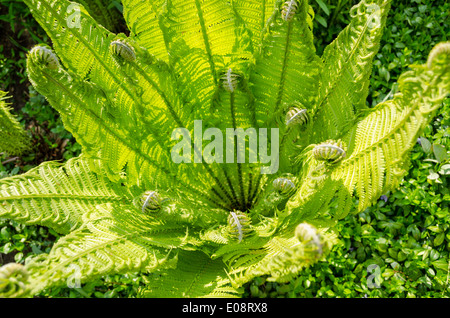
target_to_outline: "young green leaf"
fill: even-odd
[[[321,0],[315,0],[320,7],[325,13],[325,14],[329,16],[330,15],[330,11],[325,3]]]
[[[450,164],[446,164],[444,165],[443,165],[439,171],[439,174],[444,175],[450,175]]]
[[[447,160],[448,158],[446,147],[442,145],[438,144],[433,144],[432,148],[434,156],[438,161],[439,162],[443,162]]]
[[[422,148],[426,154],[427,154],[431,153],[431,149],[432,147],[431,143],[428,139],[424,137],[421,137],[419,138]]]

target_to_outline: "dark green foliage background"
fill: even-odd
[[[357,215],[351,215],[340,222],[337,228],[340,240],[326,259],[307,269],[292,282],[284,284],[266,282],[264,277],[260,277],[245,286],[243,297],[450,297],[449,283],[450,271],[449,253],[450,249],[449,176],[441,166],[449,164],[448,153],[450,149],[450,99],[447,99],[434,120],[426,129],[423,135],[432,144],[442,145],[447,150],[447,158],[436,158],[432,151],[427,154],[419,143],[414,147],[411,157],[411,167],[400,189],[372,207]],[[33,138],[34,149],[19,158],[11,158],[6,154],[0,154],[0,178],[25,172],[43,161],[52,160],[66,160],[79,154],[81,148],[65,129],[58,115],[38,93],[29,85],[25,71],[25,54],[35,43],[48,42],[48,38],[29,13],[27,7],[20,1],[0,0],[0,89],[8,91],[13,97],[16,113]],[[394,0],[378,55],[375,59],[368,102],[372,107],[392,95],[396,89],[394,84],[401,73],[411,64],[421,64],[425,62],[431,48],[439,42],[450,40],[450,3],[445,0]],[[57,233],[39,226],[23,226],[12,221],[0,219],[0,265],[13,261],[23,263],[28,257],[49,251],[53,243],[58,237]],[[110,276],[85,284],[80,289],[58,288],[41,292],[37,297],[139,297],[140,289],[152,276],[136,274]],[[349,8],[359,1],[310,0],[316,12],[315,28],[316,46],[319,54],[347,24]],[[120,2],[112,0],[108,10],[120,10]]]

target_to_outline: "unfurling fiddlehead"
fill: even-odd
[[[288,195],[292,193],[295,189],[296,187],[294,183],[291,179],[283,177],[281,177],[274,180],[273,185],[274,189],[279,193],[283,195]]]
[[[136,55],[134,50],[133,47],[121,40],[116,40],[112,42],[111,41],[110,47],[113,54],[120,57],[129,62],[131,62],[135,60],[136,59]]]
[[[237,87],[238,83],[239,75],[236,74],[232,72],[232,71],[231,67],[226,73],[226,74],[221,77],[223,88],[227,91],[231,93],[235,91]]]
[[[303,222],[296,227],[295,232],[295,236],[302,244],[306,245],[310,244],[314,245],[319,255],[322,255],[322,244],[320,241],[320,237],[315,227],[305,222]]]
[[[287,1],[283,4],[282,11],[282,16],[283,20],[287,21],[291,21],[298,9],[298,5],[297,1],[293,0],[289,0],[291,1]]]
[[[10,263],[0,267],[0,297],[16,297],[21,295],[27,290],[26,284],[28,280],[29,276],[27,271],[23,265],[15,263]]]
[[[325,161],[332,164],[337,162],[341,160],[346,157],[346,152],[344,147],[342,141],[328,140],[314,147],[313,151],[314,157],[318,160]]]
[[[32,59],[38,64],[43,66],[49,69],[56,70],[59,68],[60,64],[58,59],[55,53],[52,52],[52,50],[44,46],[39,45],[34,47],[33,47],[29,54]]]
[[[286,114],[286,126],[289,127],[295,125],[303,125],[307,123],[309,119],[308,112],[307,114],[307,109],[304,109],[300,108],[301,104],[297,102],[295,102]]]
[[[436,60],[440,56],[444,54],[450,57],[450,42],[444,42],[437,44],[430,52],[427,61],[427,65],[428,69],[432,69],[433,65]]]
[[[145,191],[141,198],[142,208],[142,212],[156,212],[160,208],[162,200],[161,199],[160,195],[155,191]]]
[[[229,232],[233,237],[237,237],[239,241],[240,243],[244,237],[251,231],[250,224],[251,226],[251,221],[248,216],[248,215],[242,212],[238,211],[234,212],[230,212],[229,216],[228,217],[228,226]]]

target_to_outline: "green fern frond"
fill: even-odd
[[[126,173],[128,183],[142,184],[145,188],[160,187],[168,187],[173,181],[184,183],[180,176],[190,172],[191,166],[176,166],[171,159],[169,149],[173,142],[168,138],[162,138],[163,135],[167,136],[168,132],[161,131],[161,127],[169,120],[167,116],[157,116],[160,118],[142,118],[134,117],[136,121],[129,117],[117,117],[117,112],[129,112],[114,109],[113,102],[108,96],[104,94],[104,89],[86,81],[81,82],[74,79],[63,70],[55,71],[40,67],[31,57],[28,61],[28,68],[31,80],[38,90],[47,97],[49,101],[56,109],[61,111],[65,126],[70,130],[84,148],[84,152],[95,158],[100,158],[108,162],[106,171],[111,179],[117,180],[123,168]],[[185,186],[198,196],[200,187],[193,185]],[[158,115],[155,107],[148,115],[153,117]],[[123,129],[122,123],[127,126],[134,125],[129,131]],[[178,168],[188,170],[175,173],[171,171]],[[151,175],[155,178],[147,178],[146,175]],[[155,93],[146,89],[150,93]],[[54,89],[55,85],[58,89]]]
[[[77,2],[83,5],[87,10],[91,16],[95,17],[96,21],[103,25],[107,29],[113,32],[120,30],[120,25],[123,21],[123,17],[117,9],[111,7],[113,1],[107,0],[77,0]]]
[[[239,296],[239,291],[233,288],[230,284],[227,278],[225,265],[220,259],[213,260],[202,252],[196,251],[180,251],[178,254],[178,260],[177,267],[159,270],[150,276],[151,279],[145,289],[141,292],[140,297],[166,297],[171,298],[194,297],[205,297],[209,298],[220,297],[235,297]]]
[[[313,264],[326,255],[335,241],[332,233],[328,233],[324,231],[318,231],[312,226],[313,235],[318,238],[314,242],[308,241],[303,241],[303,238],[293,237],[286,238],[276,237],[272,238],[264,247],[266,254],[256,262],[233,266],[233,270],[229,273],[231,281],[234,286],[240,286],[254,278],[260,276],[268,276],[268,281],[287,282],[294,277],[303,269]]]
[[[93,165],[97,166],[97,170],[101,171],[100,162],[92,160],[73,158],[63,165],[56,162],[46,162],[22,175],[5,178],[0,180],[0,217],[12,219],[25,224],[37,224],[49,227],[60,233],[66,234],[78,228],[82,224],[81,217],[82,213],[89,211],[99,204],[110,202],[121,202],[131,200],[133,196],[129,189],[111,182],[100,173],[95,173],[92,168]]]
[[[48,255],[39,255],[37,259],[28,263],[25,267],[30,276],[25,293],[33,294],[47,287],[66,284],[70,285],[69,280],[77,279],[79,284],[108,273],[117,273],[133,271],[151,271],[167,265],[173,266],[173,262],[168,261],[174,257],[177,249],[196,241],[189,240],[187,228],[183,225],[162,222],[151,216],[139,215],[132,208],[125,206],[114,207],[110,204],[103,204],[83,214],[83,225],[77,229],[59,240]]]
[[[272,14],[275,8],[275,0],[258,1],[254,0],[246,1],[236,0],[232,2],[232,6],[235,11],[237,16],[244,22],[246,28],[251,32],[251,36],[253,44],[253,48],[255,51],[259,50],[261,45],[262,39],[262,33],[266,26],[267,21]]]
[[[6,103],[7,96],[7,92],[0,91],[0,151],[4,151],[11,155],[20,155],[31,147],[30,139],[15,117],[10,113],[11,109],[8,107],[9,103]]]
[[[285,1],[276,1],[275,9],[267,19],[261,50],[256,56],[256,60],[250,78],[250,85],[254,92],[256,100],[256,114],[258,126],[263,127],[269,113],[269,121],[278,119],[271,116],[281,113],[283,119],[288,107],[297,100],[307,109],[311,109],[315,103],[318,88],[319,74],[322,64],[314,49],[312,32],[308,25],[308,6],[307,1],[299,1],[292,20],[288,21],[283,20],[282,11]]]
[[[169,56],[167,50],[167,43],[166,36],[163,31],[162,16],[166,9],[166,0],[151,1],[151,2],[135,0],[122,0],[124,17],[130,32],[130,37],[135,39],[152,54],[159,59],[168,62]]]
[[[398,81],[399,91],[394,98],[379,105],[350,130],[342,139],[349,145],[348,156],[336,170],[332,172],[331,180],[341,180],[351,194],[354,188],[359,201],[358,211],[362,211],[383,194],[398,187],[402,177],[407,173],[409,159],[408,154],[428,122],[450,92],[449,70],[448,58],[431,69],[425,65],[411,66],[412,70],[402,74]]]
[[[379,44],[390,7],[390,1],[382,0],[364,0],[350,10],[351,22],[338,36],[334,41],[325,48],[322,59],[325,63],[321,73],[320,88],[317,103],[314,108],[313,133],[310,142],[315,143],[336,138],[355,123],[362,110],[367,109],[366,100],[368,93],[369,80],[372,70],[372,61],[379,48]]]
[[[238,26],[231,5],[224,1],[216,0],[208,1],[198,0],[186,2],[186,1],[172,0],[167,2],[167,6],[165,7],[164,24],[168,32],[169,50],[180,41],[185,43],[188,47],[201,49],[206,54],[211,74],[213,75],[215,84],[219,82],[219,74],[221,70],[226,69],[231,62],[241,59],[250,59],[252,56],[246,47],[235,45],[243,40],[238,37]]]
[[[30,78],[37,90],[46,96],[55,108],[60,109],[66,126],[73,133],[89,155],[109,162],[109,175],[112,179],[125,169],[128,184],[141,184],[147,188],[154,187],[156,179],[159,187],[169,187],[171,183],[185,184],[195,201],[202,197],[202,201],[214,204],[217,201],[209,191],[211,183],[215,184],[220,198],[228,198],[231,202],[226,205],[237,202],[236,195],[223,188],[217,174],[224,174],[223,169],[217,172],[207,165],[202,165],[203,171],[194,171],[192,165],[175,165],[171,159],[170,150],[176,143],[168,138],[175,128],[193,129],[193,122],[182,110],[181,97],[175,89],[176,85],[170,69],[163,61],[156,61],[131,40],[127,40],[129,47],[136,50],[136,61],[118,63],[109,47],[111,42],[117,38],[96,24],[83,10],[81,28],[65,28],[66,18],[64,9],[70,3],[62,2],[31,1],[27,4],[35,11],[39,7],[47,7],[50,16],[56,16],[58,27],[50,32],[50,36],[55,43],[55,49],[62,61],[68,68],[68,73],[61,69],[57,71],[43,68],[32,58],[28,59]],[[68,57],[75,53],[71,48],[78,50],[81,45],[73,45],[73,37],[83,44],[84,55],[79,63],[75,63]],[[207,175],[202,186],[195,182],[188,182],[192,174]],[[40,16],[41,21],[48,29],[50,18]],[[96,141],[103,139],[108,146],[104,147]],[[49,83],[56,85],[60,88],[55,91]],[[119,80],[119,73],[126,81]],[[100,129],[87,129],[87,127],[97,127]],[[145,178],[151,174],[155,179]],[[76,75],[84,80],[76,80]],[[67,105],[60,102],[66,99]],[[65,105],[64,112],[60,105]],[[209,112],[203,108],[203,113]],[[234,184],[233,189],[239,186]]]

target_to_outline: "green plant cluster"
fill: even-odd
[[[0,223],[0,255],[2,263],[6,263],[11,262],[24,263],[27,257],[43,253],[49,253],[53,241],[57,235],[53,230],[37,226],[26,226],[13,221],[6,221],[2,220]]]
[[[427,50],[439,42],[450,40],[450,4],[448,1],[436,0],[402,0],[395,1],[392,9],[388,17],[388,23],[384,31],[380,49],[374,60],[374,64],[368,101],[373,106],[377,104],[386,98],[390,98],[396,91],[395,83],[402,71],[412,64],[421,64],[425,62],[427,58]]]
[[[7,101],[8,97],[6,93],[0,90],[0,151],[9,153],[12,155],[20,155],[25,151],[29,149],[30,142],[29,137],[14,115],[11,114],[11,109]]]
[[[315,14],[315,18],[313,22],[313,26],[315,46],[317,50],[318,54],[322,54],[323,50],[325,49],[326,45],[333,41],[336,37],[345,27],[349,23],[350,19],[348,12],[350,11],[351,7],[357,4],[358,0],[316,0],[314,1],[310,1],[310,5],[313,7]]]

